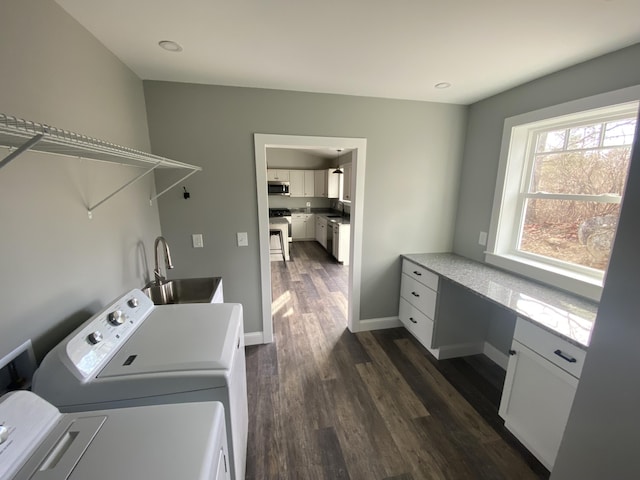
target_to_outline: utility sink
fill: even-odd
[[[206,277],[204,278],[193,278],[166,280],[159,285],[155,282],[151,282],[142,289],[143,293],[149,297],[155,305],[197,303],[223,303],[222,277]]]

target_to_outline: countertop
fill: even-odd
[[[283,217],[269,217],[269,224],[272,225],[287,224],[289,223],[287,219]]]
[[[571,343],[584,349],[588,347],[598,308],[596,303],[582,298],[509,273],[482,263],[451,253],[425,253],[421,254],[404,254],[403,257],[493,302],[514,312],[520,317],[537,324],[546,330],[563,338]]]
[[[305,208],[301,208],[297,209],[291,209],[292,214],[297,214],[301,213],[308,214],[313,214],[323,216],[327,219],[328,222],[341,224],[342,225],[350,225],[350,215],[346,214],[343,215],[340,211],[333,210],[324,208],[320,209],[313,209],[313,208],[309,210]],[[340,215],[340,217],[334,218],[330,218],[329,215]]]

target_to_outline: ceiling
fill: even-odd
[[[465,104],[469,104],[530,80],[591,58],[640,42],[640,0],[225,0],[56,0],[59,4],[142,79],[277,89]],[[181,53],[168,52],[157,46],[160,40],[172,40],[184,47]],[[439,89],[433,86],[447,81],[452,87]]]

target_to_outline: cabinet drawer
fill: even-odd
[[[405,259],[403,261],[402,272],[412,278],[426,286],[432,289],[437,291],[438,287],[438,276],[432,272],[416,264]]]
[[[586,355],[586,351],[539,327],[529,321],[518,318],[514,335],[514,339],[528,347],[552,363],[556,365],[577,378],[579,378],[581,373]]]
[[[420,310],[425,315],[432,319],[435,317],[435,312],[437,295],[435,291],[420,283],[413,278],[406,274],[402,274],[401,289],[401,296],[411,304]]]
[[[403,298],[401,297],[399,307],[399,317],[404,326],[409,330],[419,342],[427,348],[431,349],[432,336],[433,332],[433,321],[425,315]]]

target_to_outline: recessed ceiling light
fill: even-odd
[[[438,89],[445,89],[451,87],[451,83],[447,82],[441,82],[434,85],[434,87]]]
[[[162,48],[168,51],[173,52],[181,52],[183,49],[181,45],[180,45],[176,42],[168,40],[164,40],[157,43]]]

